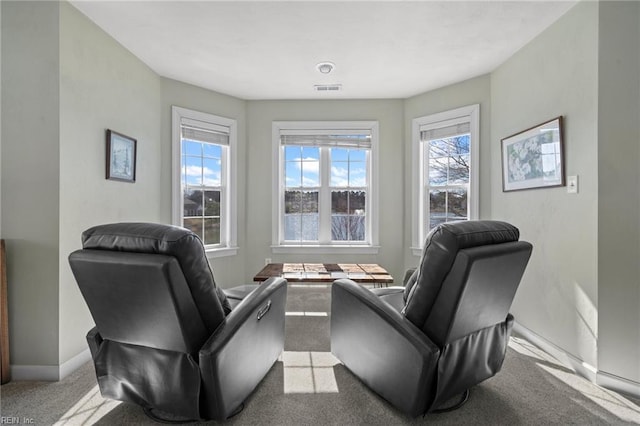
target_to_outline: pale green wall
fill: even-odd
[[[310,101],[246,101],[159,77],[65,2],[0,2],[2,59],[1,64],[1,228],[8,247],[12,365],[58,366],[86,348],[84,335],[92,323],[65,261],[70,251],[80,247],[80,231],[95,223],[124,220],[171,221],[171,104],[238,119],[239,143],[238,256],[212,260],[217,281],[224,287],[248,282],[267,256],[275,260],[353,261],[380,262],[397,278],[418,260],[411,253],[411,118],[475,103],[481,104],[481,134],[480,217],[512,221],[534,245],[534,253],[513,307],[518,322],[573,356],[612,375],[640,382],[640,316],[638,211],[640,114],[638,3],[621,12],[616,3],[582,2],[491,74],[403,100]],[[287,256],[271,254],[272,149],[271,124],[275,120],[377,120],[380,124],[380,254],[376,256]],[[500,138],[559,115],[565,116],[566,175],[580,175],[580,194],[568,195],[564,187],[506,193],[501,192]],[[104,180],[104,129],[111,128],[139,139],[138,181],[133,185]]]
[[[602,372],[640,382],[640,157],[640,2],[601,2],[599,9],[599,49],[598,160],[599,179],[598,206],[598,234],[599,240],[598,265],[599,334],[598,349],[598,367]]]
[[[479,218],[491,218],[491,168],[482,166],[490,163],[492,143],[490,131],[491,107],[491,80],[488,74],[406,99],[404,103],[404,130],[405,134],[404,175],[405,182],[404,191],[406,202],[404,220],[406,268],[416,267],[419,257],[413,255],[410,246],[412,242],[412,178],[412,120],[421,117],[475,104],[480,104],[480,139],[479,198]]]
[[[509,221],[521,230],[521,238],[533,243],[533,253],[511,310],[520,324],[588,364],[597,367],[598,310],[598,223],[597,219],[598,203],[598,86],[598,2],[585,2],[576,6],[492,73],[491,161],[482,165],[492,170],[491,218]],[[567,175],[579,175],[579,194],[569,195],[564,187],[508,192],[502,192],[500,139],[561,115],[565,117],[565,163]]]
[[[96,224],[125,221],[140,221],[159,222],[163,220],[161,201],[165,191],[162,179],[162,142],[160,109],[161,93],[161,79],[139,60],[68,3],[60,3],[60,167],[59,312],[60,363],[63,363],[86,348],[85,334],[92,326],[93,322],[68,265],[68,254],[81,247],[80,235],[82,231]],[[137,159],[136,182],[132,184],[105,179],[105,129],[111,129],[137,139]]]
[[[214,275],[217,284],[224,288],[245,284],[245,270],[247,246],[246,239],[247,232],[245,226],[247,214],[246,201],[247,158],[246,145],[246,101],[169,79],[162,79],[162,100],[161,104],[162,126],[162,188],[167,188],[163,192],[163,198],[161,210],[163,221],[170,223],[172,210],[171,197],[172,180],[171,171],[172,123],[171,106],[177,106],[208,113],[236,120],[238,132],[237,139],[237,185],[238,233],[237,238],[239,249],[237,256],[215,258],[210,260]]]
[[[404,183],[404,168],[403,100],[306,101],[248,101],[247,180],[247,233],[246,279],[250,279],[264,264],[264,258],[271,258],[273,262],[292,261],[337,262],[374,262],[382,264],[396,278],[401,277],[404,269],[404,243],[403,239],[404,195],[402,190]],[[380,235],[379,240],[380,250],[378,255],[276,255],[271,253],[272,235],[272,138],[272,121],[314,121],[318,120],[378,120],[380,136],[379,166]]]
[[[2,2],[2,180],[2,223],[3,237],[6,241],[9,302],[10,347],[12,359],[26,365],[52,366],[58,364],[58,302],[59,210],[59,107],[58,2]]]

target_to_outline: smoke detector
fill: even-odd
[[[332,72],[335,68],[335,64],[331,62],[321,62],[316,65],[316,67],[320,73],[324,74],[328,74]]]

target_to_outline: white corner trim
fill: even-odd
[[[91,360],[91,355],[89,349],[87,349],[60,365],[10,365],[12,381],[58,381],[66,377],[85,363]]]
[[[82,352],[60,365],[59,370],[59,380],[63,379],[86,363],[92,359],[90,351],[88,348]]]
[[[612,374],[601,371],[597,371],[596,384],[603,387],[620,393],[627,394],[640,399],[640,383],[635,382]]]
[[[555,358],[561,363],[572,370],[580,376],[585,378],[591,382],[596,384],[597,369],[575,356],[567,352],[561,348],[527,328],[523,326],[516,321],[513,328],[513,332],[521,336],[526,340],[538,347]]]

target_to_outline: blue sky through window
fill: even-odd
[[[183,184],[190,186],[221,186],[221,178],[222,166],[221,162],[222,156],[222,146],[214,144],[183,140],[182,147],[183,164],[182,168],[183,178]]]
[[[285,187],[316,187],[320,186],[320,151],[318,147],[285,146]]]

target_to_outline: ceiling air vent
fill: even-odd
[[[340,84],[331,84],[327,85],[314,85],[314,87],[315,91],[320,92],[334,92],[341,91],[342,89],[342,85]]]

